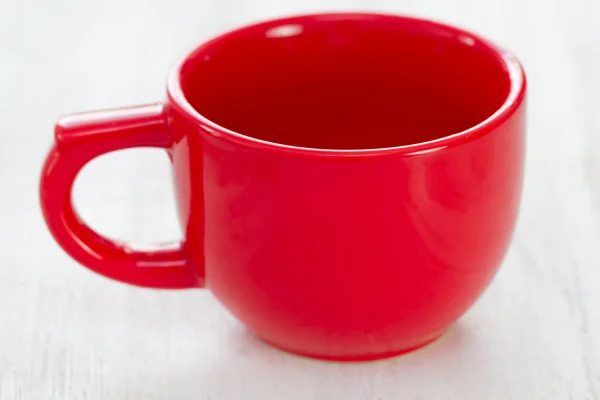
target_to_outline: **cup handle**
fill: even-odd
[[[169,132],[165,107],[161,104],[150,104],[127,108],[69,115],[61,119],[55,127],[55,142],[46,159],[42,172],[40,186],[40,201],[46,223],[57,242],[72,258],[93,271],[115,280],[142,287],[177,289],[198,287],[202,286],[202,278],[197,275],[187,256],[182,243],[170,247],[158,246],[148,251],[134,250],[132,246],[107,239],[95,232],[83,222],[74,209],[72,203],[72,189],[74,181],[82,167],[96,157],[109,152],[136,147],[154,147],[168,149],[173,142]]]

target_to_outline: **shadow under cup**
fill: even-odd
[[[241,34],[223,36],[197,49],[197,55],[188,58],[181,71],[182,90],[188,101],[197,112],[222,127],[253,138],[275,143],[300,147],[327,149],[371,149],[401,146],[434,140],[460,132],[477,125],[496,112],[506,100],[510,90],[509,72],[500,56],[481,40],[466,34],[458,36],[434,25],[429,26],[409,19],[400,24],[393,18],[355,19],[348,16],[338,19],[326,17],[281,25],[259,25],[248,28]]]

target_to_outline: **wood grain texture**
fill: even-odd
[[[0,241],[3,254],[0,273],[0,400],[113,399],[343,399],[348,400],[443,399],[600,399],[600,126],[600,3],[595,0],[517,0],[489,1],[459,0],[308,0],[289,2],[270,0],[173,1],[139,0],[74,1],[0,0],[0,188]],[[344,365],[302,359],[273,350],[254,339],[205,291],[163,292],[133,288],[103,279],[76,265],[55,244],[43,225],[37,202],[37,181],[41,164],[52,137],[52,125],[59,114],[162,100],[168,67],[195,44],[216,33],[260,19],[299,12],[358,9],[411,14],[433,18],[472,29],[516,51],[529,75],[529,129],[525,193],[514,243],[495,282],[476,305],[443,340],[423,350],[404,357],[373,363]],[[84,217],[101,232],[119,238],[143,241],[174,239],[178,234],[167,159],[158,151],[135,151],[111,154],[93,162],[83,171],[76,188],[76,201]]]

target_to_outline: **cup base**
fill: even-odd
[[[443,337],[446,331],[443,332],[432,337],[417,345],[398,350],[380,353],[353,355],[331,355],[317,354],[299,351],[281,346],[268,340],[262,338],[258,338],[269,346],[289,354],[292,354],[297,356],[325,361],[338,362],[362,362],[375,361],[404,355],[415,352],[428,346],[433,344]]]

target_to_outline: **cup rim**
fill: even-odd
[[[357,12],[329,12],[302,14],[265,20],[243,26],[217,36],[201,44],[179,60],[171,70],[167,85],[167,94],[170,106],[176,109],[192,123],[214,137],[258,150],[300,154],[319,157],[368,157],[388,155],[399,155],[408,156],[434,152],[475,140],[493,131],[513,115],[524,101],[526,88],[526,76],[521,64],[513,53],[478,35],[458,27],[430,19],[403,15]],[[216,42],[238,34],[242,34],[247,30],[265,28],[272,25],[292,24],[307,18],[346,18],[359,19],[392,18],[407,22],[425,24],[431,30],[441,30],[450,34],[458,40],[473,40],[486,47],[499,59],[507,72],[510,86],[509,91],[502,105],[492,114],[484,120],[462,131],[431,140],[392,147],[356,149],[332,149],[295,146],[260,139],[237,132],[220,125],[201,114],[188,101],[181,86],[181,70],[186,63]]]

